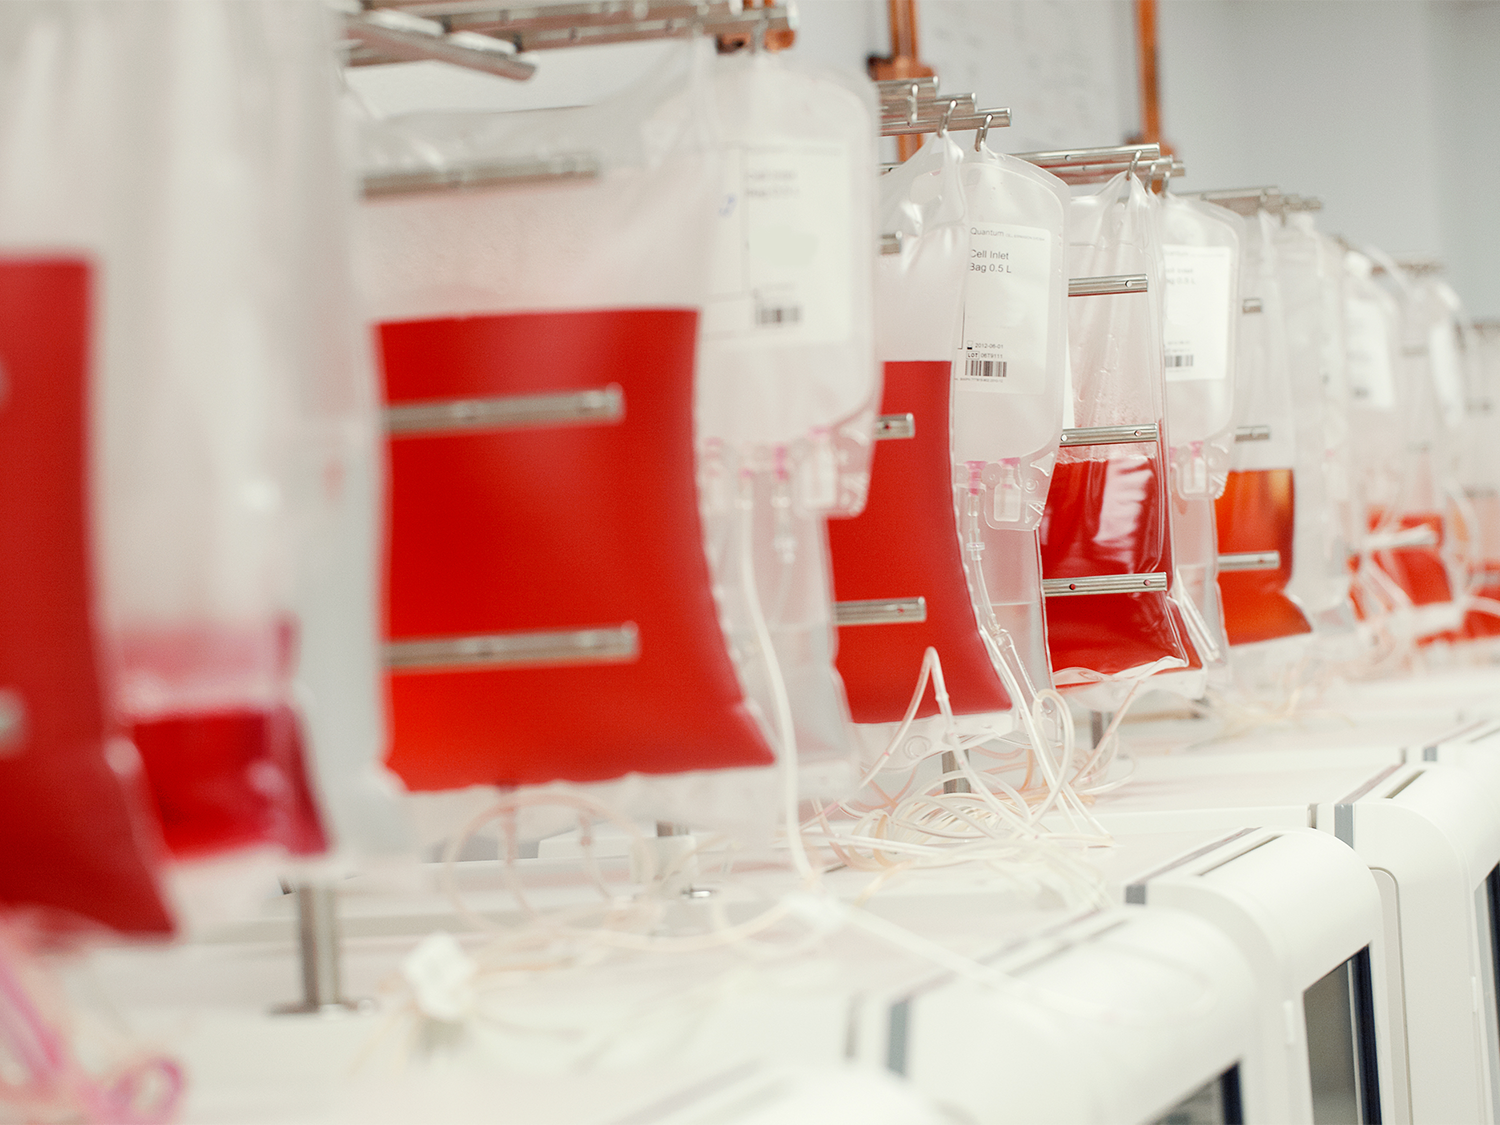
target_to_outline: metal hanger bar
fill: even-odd
[[[876,419],[874,434],[876,440],[915,438],[915,419],[912,413],[881,415]]]
[[[1129,171],[1134,162],[1129,161],[1114,162],[1073,166],[1055,166],[1047,169],[1070,185],[1079,185],[1104,182],[1123,172]],[[1154,180],[1166,178],[1169,172],[1171,176],[1179,177],[1186,174],[1185,164],[1178,159],[1163,157],[1156,160],[1144,161],[1134,165],[1137,173]]]
[[[509,18],[512,11],[490,5],[489,10],[452,15],[443,20],[454,29],[479,32],[512,42],[519,52],[686,36],[695,34],[722,35],[747,32],[762,26],[766,30],[788,30],[794,27],[788,7],[772,6],[735,11],[728,3],[660,4],[647,0],[645,14],[632,19],[620,19],[620,8],[601,16],[590,11],[598,5],[583,4],[562,6],[577,12],[563,16],[550,6],[532,10],[545,13],[522,19]]]
[[[1272,571],[1280,569],[1281,563],[1279,550],[1260,552],[1248,552],[1221,554],[1217,556],[1217,569],[1221,572]]]
[[[919,95],[915,102],[908,96],[881,103],[882,118],[900,120],[909,117],[914,103],[920,117],[940,116],[950,105],[954,106],[955,115],[974,112],[976,105],[975,96],[971,93],[945,94],[928,97]]]
[[[377,22],[377,13],[371,16],[349,15],[344,20],[344,33],[358,45],[349,57],[349,65],[369,65],[373,63],[436,60],[517,80],[529,79],[535,72],[535,64],[516,58],[498,44],[493,50],[454,42],[443,33],[440,25],[434,25],[432,33],[412,27],[397,27]]]
[[[384,411],[386,431],[394,437],[403,437],[586,424],[611,424],[624,419],[624,392],[617,384],[564,394],[515,395],[472,399],[439,400],[387,406]]]
[[[1257,314],[1263,312],[1263,302],[1261,298],[1257,297],[1249,297],[1242,300],[1242,314]]]
[[[1145,293],[1148,289],[1148,276],[1143,274],[1074,278],[1069,281],[1069,297],[1108,295],[1132,293]]]
[[[1070,578],[1044,579],[1042,585],[1044,597],[1089,596],[1095,595],[1166,591],[1168,587],[1167,575],[1163,573],[1103,575]]]
[[[1059,443],[1061,447],[1074,447],[1155,442],[1159,440],[1159,430],[1157,424],[1150,423],[1135,426],[1125,425],[1063,429]]]
[[[599,159],[594,153],[570,153],[548,157],[499,163],[495,162],[431,169],[404,170],[367,173],[363,180],[363,194],[369,198],[457,189],[511,186],[563,179],[590,179],[599,176],[603,168]]]
[[[936,97],[938,86],[938,78],[933,76],[919,78],[882,80],[875,83],[881,101],[885,103],[898,101],[905,102],[909,99],[912,87],[917,86],[918,100],[931,100]]]
[[[909,598],[880,599],[838,602],[834,604],[834,618],[837,626],[849,626],[906,623],[919,623],[926,620],[926,604],[924,596]]]
[[[410,672],[628,662],[639,659],[639,632],[633,621],[617,625],[581,629],[514,632],[446,638],[388,642],[384,647],[385,664],[393,673]]]
[[[1011,113],[1008,108],[991,109],[976,110],[970,115],[953,114],[947,121],[947,129],[951,132],[960,132],[978,129],[988,120],[990,129],[1010,126]],[[881,136],[915,135],[938,132],[943,124],[943,115],[939,114],[932,117],[921,117],[914,121],[900,120],[892,123],[882,122]]]
[[[880,255],[892,255],[901,253],[903,235],[899,232],[894,233],[885,233],[881,235],[880,250]]]
[[[1250,425],[1238,427],[1235,431],[1234,442],[1266,441],[1271,439],[1271,428],[1267,425]]]
[[[578,26],[604,26],[636,23],[646,19],[681,18],[706,18],[734,12],[738,6],[723,0],[587,0],[570,3],[498,3],[494,0],[365,0],[366,6],[378,9],[397,9],[430,19],[455,22],[460,20],[483,21],[493,26],[554,29]]]
[[[1162,158],[1159,144],[1153,142],[1145,144],[1021,153],[1013,154],[1018,158],[1048,169],[1060,167],[1100,164],[1128,164],[1138,157],[1141,163]]]

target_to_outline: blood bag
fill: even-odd
[[[829,522],[835,592],[839,602],[899,603],[913,607],[905,616],[840,628],[838,663],[855,721],[862,723],[894,722],[903,716],[929,646],[940,655],[954,712],[963,716],[1008,710],[1011,703],[987,650],[967,580],[955,504],[950,432],[953,357],[959,338],[971,244],[961,177],[963,151],[946,134],[932,137],[917,154],[882,179],[882,229],[900,236],[900,253],[879,258],[876,276],[876,355],[885,364],[881,415],[912,421],[911,436],[884,440],[873,464],[870,492],[864,512],[857,518]],[[936,705],[925,702],[919,716],[936,713]]]
[[[1228,481],[1216,504],[1220,556],[1249,556],[1256,564],[1242,569],[1221,568],[1218,579],[1223,602],[1226,631],[1232,647],[1310,632],[1310,626],[1300,607],[1284,593],[1293,569],[1296,493],[1296,416],[1291,390],[1280,289],[1277,283],[1273,218],[1260,209],[1246,222],[1241,289],[1243,300],[1236,368],[1235,418],[1237,431]]]
[[[1320,634],[1346,635],[1354,628],[1348,559],[1351,550],[1347,392],[1344,371],[1342,250],[1317,233],[1309,211],[1288,211],[1274,237],[1297,438],[1296,482],[1298,497],[1294,520],[1293,571],[1286,589]]]
[[[27,256],[8,249],[0,258],[0,359],[6,379],[0,410],[0,508],[7,530],[0,553],[0,798],[0,905],[41,910],[48,923],[65,928],[84,922],[128,933],[167,933],[173,927],[157,882],[161,848],[136,754],[115,723],[109,697],[111,667],[100,660],[94,595],[89,472],[92,383],[90,367],[97,324],[98,288],[91,263],[81,256]],[[0,168],[13,168],[14,90],[0,94],[6,136],[0,142]],[[16,40],[0,14],[0,49],[13,58]],[[9,225],[14,198],[0,192],[0,224]]]
[[[1051,687],[1036,538],[1055,462],[1062,421],[1067,359],[1067,186],[1055,176],[1027,162],[995,153],[981,142],[966,154],[961,173],[969,232],[969,256],[963,296],[961,337],[953,368],[952,415],[953,480],[970,588],[980,623],[994,638],[1007,637],[1022,666],[1015,670],[1022,686]]]
[[[159,50],[160,14],[143,5],[0,5],[0,435],[0,514],[7,530],[0,549],[0,900],[7,910],[34,910],[53,928],[107,927],[128,934],[167,934],[174,926],[160,882],[165,853],[138,757],[119,723],[113,697],[116,669],[106,644],[99,597],[99,422],[105,333],[129,327],[107,319],[117,293],[110,267],[119,267],[118,246],[135,229],[128,188],[154,155],[141,145],[110,142],[159,114],[160,102],[146,77]],[[111,45],[91,60],[82,51],[88,42]]]
[[[1049,646],[1057,686],[1104,685],[1089,695],[1089,705],[1112,710],[1122,681],[1198,662],[1172,592],[1175,582],[1170,529],[1161,326],[1161,261],[1147,189],[1130,173],[1122,173],[1093,193],[1074,196],[1069,212],[1070,276],[1147,275],[1148,292],[1072,298],[1069,302],[1071,405],[1077,440],[1060,449],[1040,536],[1043,576],[1059,588],[1046,602]],[[1140,592],[1114,592],[1125,586]]]
[[[1469,591],[1472,598],[1484,599],[1484,611],[1471,608],[1464,619],[1464,634],[1473,639],[1500,635],[1500,615],[1492,611],[1500,608],[1500,445],[1493,440],[1493,425],[1500,402],[1500,325],[1491,320],[1473,324],[1466,340],[1468,404],[1462,435],[1459,471],[1461,486],[1473,517],[1472,550],[1476,563]]]
[[[369,278],[382,349],[388,410],[392,425],[386,622],[393,722],[390,764],[413,790],[621,779],[609,792],[633,813],[688,822],[714,817],[699,771],[769,766],[775,760],[726,646],[700,519],[693,414],[700,309],[705,302],[713,217],[720,184],[711,119],[706,46],[684,43],[647,82],[600,106],[508,114],[426,114],[374,122],[367,138],[368,173],[399,185],[432,169],[489,170],[491,183],[466,189],[376,195],[365,206]],[[599,170],[592,176],[508,183],[505,169],[540,161]],[[483,420],[462,421],[471,402]]]
[[[1234,367],[1241,307],[1239,275],[1243,223],[1232,211],[1166,193],[1158,199],[1165,278],[1162,298],[1164,322],[1163,334],[1167,412],[1172,441],[1173,487],[1184,498],[1215,498],[1223,491],[1233,440]]]
[[[784,683],[807,789],[814,779],[846,790],[853,777],[833,783],[833,764],[841,758],[851,767],[847,704],[834,663],[835,635],[825,516],[857,513],[868,489],[880,375],[873,358],[873,274],[876,245],[876,109],[871,86],[756,50],[715,59],[714,91],[721,131],[723,183],[715,216],[710,294],[703,316],[695,421],[705,531],[721,609],[747,694],[763,716],[776,714],[777,679]],[[774,648],[775,669],[762,651],[761,620]]]
[[[1203,669],[1156,674],[1152,685],[1193,698],[1202,696],[1210,670],[1227,670],[1227,643],[1217,582],[1218,544],[1212,504],[1225,485],[1233,437],[1233,374],[1239,314],[1240,219],[1221,208],[1165,193],[1158,197],[1164,274],[1163,299],[1163,334],[1168,432],[1171,440],[1171,529],[1178,604]]]
[[[793,497],[799,509],[851,516],[862,508],[873,447],[873,422],[881,385],[873,354],[873,292],[871,279],[878,236],[875,219],[877,109],[871,87],[767,52],[740,52],[715,59],[713,87],[723,139],[722,186],[716,211],[710,295],[703,312],[702,367],[695,423],[700,441],[781,453],[783,467],[793,474]]]
[[[1372,423],[1356,428],[1366,530],[1362,565],[1378,567],[1384,577],[1368,575],[1364,589],[1383,589],[1400,615],[1400,629],[1419,639],[1458,629],[1464,612],[1454,596],[1462,593],[1462,580],[1450,571],[1445,513],[1450,486],[1437,444],[1448,445],[1437,386],[1430,370],[1428,309],[1399,266],[1373,248],[1368,254],[1348,254],[1351,290],[1345,318],[1352,364],[1359,361],[1362,386],[1351,378],[1360,420]],[[1382,353],[1373,342],[1382,336],[1388,341],[1383,351],[1389,367],[1367,364],[1365,355]],[[1375,261],[1379,259],[1388,289],[1372,278]],[[1370,613],[1373,599],[1367,594],[1358,601],[1363,612]]]

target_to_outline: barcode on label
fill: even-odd
[[[1007,361],[972,359],[967,360],[967,376],[971,378],[987,378],[1002,379],[1006,377]]]
[[[756,307],[756,324],[762,326],[800,323],[802,316],[802,309],[800,305],[773,306],[763,306]]]
[[[1191,354],[1180,354],[1172,355],[1170,354],[1165,357],[1166,361],[1165,365],[1167,369],[1186,368],[1190,368],[1194,366],[1194,356]]]

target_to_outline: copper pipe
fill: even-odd
[[[1157,0],[1135,0],[1142,114],[1142,126],[1139,143],[1162,142],[1161,131],[1157,37]]]
[[[883,58],[876,56],[869,59],[868,71],[874,80],[903,79],[933,76],[933,69],[920,62],[918,39],[918,22],[916,0],[888,0],[891,46],[891,56]],[[917,134],[897,137],[899,157],[903,162],[920,149],[923,138]]]

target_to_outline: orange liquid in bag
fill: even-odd
[[[1042,572],[1045,579],[1090,577],[1098,575],[1172,573],[1163,481],[1156,455],[1121,454],[1106,459],[1058,463],[1054,472],[1041,527]],[[1189,667],[1202,667],[1178,610],[1165,592],[1050,597],[1045,601],[1049,647],[1053,669],[1081,668],[1112,676],[1167,658],[1181,659]]]
[[[624,394],[624,418],[614,423],[432,433],[394,439],[390,444],[387,636],[396,641],[636,625],[640,656],[615,662],[409,670],[389,676],[393,728],[389,764],[413,790],[599,780],[633,772],[656,773],[771,764],[774,755],[747,707],[725,643],[704,550],[696,483],[692,409],[697,313],[682,308],[472,316],[383,324],[380,331],[388,402],[397,403],[575,392],[618,385]]]
[[[842,601],[925,597],[926,621],[841,627],[837,661],[853,719],[859,722],[890,722],[904,717],[928,645],[939,651],[954,713],[969,714],[1007,710],[1011,706],[979,631],[965,574],[954,506],[949,434],[950,362],[942,361],[885,363],[882,413],[915,415],[915,437],[880,442],[876,448],[866,509],[859,517],[828,521],[836,600]],[[917,714],[924,716],[938,711],[930,696]]]
[[[1225,631],[1231,645],[1252,643],[1312,631],[1300,608],[1283,593],[1292,573],[1295,500],[1293,470],[1288,469],[1230,471],[1224,493],[1216,502],[1216,520],[1220,554],[1278,551],[1280,564],[1275,570],[1222,571],[1217,575],[1223,602]]]

